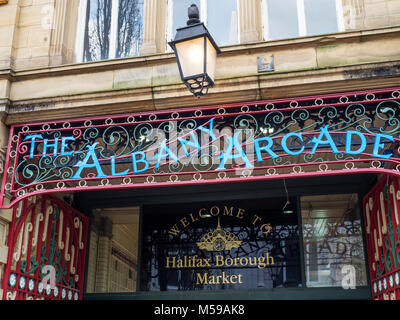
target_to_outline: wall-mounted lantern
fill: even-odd
[[[208,93],[209,88],[214,86],[214,82],[217,54],[221,52],[217,45],[205,26],[199,19],[199,11],[196,5],[192,4],[188,10],[189,19],[186,27],[178,28],[175,39],[168,43],[175,53],[181,78],[190,91],[198,98]]]

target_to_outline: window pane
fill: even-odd
[[[109,208],[95,209],[91,217],[90,240],[86,293],[101,293],[132,292],[136,292],[137,268],[138,244],[139,222],[139,207],[129,207],[125,208]]]
[[[338,31],[337,18],[336,9],[336,5],[335,0],[305,0],[304,4],[305,8],[306,25],[307,31],[307,35],[323,34],[328,33],[333,33]]]
[[[200,0],[173,0],[173,13],[172,34],[172,38],[174,38],[176,33],[176,29],[179,28],[184,27],[187,25],[188,17],[188,8],[193,4],[197,5],[198,6],[200,12]]]
[[[237,4],[237,0],[233,0],[215,1],[212,0],[207,2],[207,27],[208,29],[219,46],[234,44],[238,43],[238,25]]]
[[[301,287],[300,242],[297,214],[295,210],[285,214],[282,209],[286,199],[280,198],[237,200],[156,205],[143,205],[143,229],[141,251],[141,272],[140,287],[142,291],[220,290],[295,287]],[[292,204],[296,203],[296,199],[289,199]]]
[[[356,194],[338,194],[336,195],[331,195],[309,196],[301,197],[301,209],[303,230],[304,252],[306,283],[308,287],[319,287],[342,286],[343,276],[349,274],[349,270],[354,270],[355,279],[354,286],[367,285],[362,233],[358,198]]]
[[[143,40],[143,14],[144,0],[119,0],[118,29],[118,39],[116,55],[117,58],[122,57],[137,56]]]
[[[269,40],[296,37],[299,35],[298,25],[297,8],[296,0],[267,0],[268,20],[268,28]]]
[[[111,22],[111,16],[112,0],[88,0],[88,6],[87,11],[84,50],[84,61],[92,61],[108,59],[109,55]]]

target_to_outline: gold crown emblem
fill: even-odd
[[[241,240],[238,240],[238,237],[232,233],[228,231],[223,230],[220,225],[220,221],[218,217],[218,224],[217,229],[202,236],[200,240],[197,244],[198,248],[202,250],[213,251],[219,251],[230,250],[233,248],[239,248],[242,242]]]

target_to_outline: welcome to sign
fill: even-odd
[[[366,172],[383,172],[400,175],[399,149],[400,135],[400,94],[398,90],[390,89],[366,93],[354,93],[273,101],[263,101],[225,106],[194,108],[153,113],[143,113],[44,123],[12,126],[2,186],[2,198],[8,192],[15,201],[26,196],[47,192],[66,192],[84,190],[214,183],[287,177]]]

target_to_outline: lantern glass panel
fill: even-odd
[[[206,71],[211,80],[214,81],[215,76],[216,64],[217,52],[215,48],[212,44],[208,38],[207,38],[206,44],[207,42],[207,69]]]
[[[194,39],[176,43],[176,48],[177,54],[181,68],[183,77],[185,78],[204,73],[204,37]]]
[[[217,51],[211,43],[208,38],[206,39],[207,49],[207,57],[206,70],[204,68],[204,37],[200,37],[193,39],[177,43],[176,44],[176,48],[177,54],[181,68],[183,78],[189,78],[198,75],[202,75],[207,72],[212,81],[214,80],[215,72]]]

